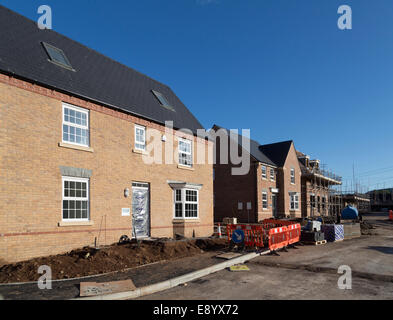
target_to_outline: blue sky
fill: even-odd
[[[353,164],[358,181],[366,188],[393,187],[393,1],[389,0],[328,0],[122,0],[111,1],[97,0],[28,0],[5,0],[0,3],[34,20],[38,19],[37,8],[43,4],[51,5],[53,12],[53,29],[133,68],[169,85],[207,129],[215,123],[228,128],[250,128],[252,137],[262,144],[292,139],[297,149],[319,159],[338,174],[344,177],[344,186],[351,184]],[[342,31],[337,28],[337,8],[343,4],[351,5],[353,13],[353,29]]]

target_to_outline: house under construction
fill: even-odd
[[[297,151],[297,155],[302,173],[301,176],[302,217],[329,216],[335,217],[340,213],[343,208],[341,187],[342,183],[342,178],[327,170],[322,166],[319,160],[310,160],[309,156]]]

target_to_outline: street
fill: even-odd
[[[193,300],[197,299],[208,300],[223,300],[242,299],[246,300],[285,299],[393,299],[393,224],[387,221],[387,214],[371,214],[363,217],[376,225],[375,235],[318,246],[299,246],[295,249],[290,249],[286,252],[279,252],[280,256],[271,255],[259,257],[247,263],[250,271],[240,272],[232,272],[225,270],[215,273],[182,286],[141,298],[143,300],[151,299],[158,300]],[[343,265],[352,268],[352,289],[339,289],[338,284],[339,278],[343,275],[338,273],[338,268]]]

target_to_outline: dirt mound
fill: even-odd
[[[374,231],[370,231],[373,229],[375,229],[375,226],[365,221],[363,221],[360,223],[361,233],[363,235],[376,235],[378,234]]]
[[[6,264],[7,264],[7,262],[1,259],[0,260],[0,267]]]
[[[23,262],[12,264],[4,265],[0,267],[0,283],[6,283],[36,281],[41,276],[38,272],[39,266],[44,265],[50,266],[52,271],[52,279],[66,279],[123,270],[129,268],[164,260],[168,260],[197,255],[209,250],[213,250],[226,247],[227,242],[223,239],[198,239],[194,240],[170,241],[144,241],[138,245],[137,243],[117,244],[101,249],[97,249],[89,247],[72,251],[68,253],[60,255],[38,258]]]

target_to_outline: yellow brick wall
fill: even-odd
[[[172,237],[177,230],[182,230],[188,236],[210,236],[213,232],[213,196],[212,165],[202,165],[194,164],[194,170],[178,169],[177,164],[165,165],[154,164],[148,165],[143,162],[141,154],[133,152],[134,144],[134,123],[163,131],[163,126],[112,110],[47,89],[18,80],[0,74],[0,258],[10,263],[35,257],[61,253],[83,246],[92,245],[97,237],[100,244],[110,244],[118,241],[120,236],[124,234],[131,236],[131,217],[121,217],[121,208],[132,208],[132,182],[137,181],[150,183],[151,237]],[[57,224],[62,220],[62,177],[59,166],[65,166],[92,170],[90,181],[90,220],[95,223],[90,226],[73,226],[61,227]],[[87,152],[58,146],[62,139],[62,101],[84,108],[90,109],[90,146],[95,152]],[[168,180],[184,181],[203,185],[199,193],[199,220],[180,225],[173,223],[173,191],[168,184]],[[206,148],[212,148],[212,144],[200,139],[193,137],[194,161],[195,161],[196,144],[203,144]],[[124,198],[124,188],[130,189],[130,197]],[[176,139],[173,147],[177,147]]]

